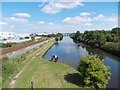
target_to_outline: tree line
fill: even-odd
[[[63,34],[61,33],[56,33],[58,34],[53,34],[43,35],[45,34],[41,35],[37,35],[37,34],[32,37],[38,36],[47,37],[54,37],[56,41],[61,41],[63,38]]]
[[[113,28],[113,29],[109,31],[102,30],[88,31],[83,32],[85,33],[80,33],[78,30],[76,33],[72,33],[70,36],[73,40],[74,42],[78,43],[82,42],[95,47],[102,49],[111,53],[117,56],[120,56],[120,29],[118,26],[117,28]]]

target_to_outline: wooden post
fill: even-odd
[[[33,82],[31,80],[31,90],[33,90]]]

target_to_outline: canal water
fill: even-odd
[[[118,72],[118,67],[120,64],[120,58],[117,57],[108,53],[104,52],[101,50],[94,48],[91,47],[87,45],[81,43],[80,45],[77,44],[73,42],[73,40],[67,36],[65,36],[62,41],[61,41],[57,44],[53,45],[53,47],[43,56],[44,58],[49,60],[51,58],[51,54],[57,54],[59,57],[59,61],[64,62],[68,64],[72,67],[76,69],[77,69],[78,63],[80,62],[80,58],[83,56],[90,54],[95,55],[100,58],[103,59],[104,59],[104,64],[110,67],[110,72],[112,73],[111,75],[111,79],[109,80],[109,84],[106,86],[109,88],[118,88],[118,78],[119,80],[118,76],[120,75]]]

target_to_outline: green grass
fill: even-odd
[[[41,47],[35,50],[36,54],[39,52],[41,54],[33,59],[31,59],[33,56],[27,60],[26,59],[25,65],[23,69],[21,67],[22,72],[16,80],[16,81],[13,86],[15,88],[30,88],[31,86],[31,80],[33,83],[33,87],[36,88],[77,88],[81,87],[81,84],[82,80],[80,80],[81,76],[80,78],[80,73],[76,70],[64,63],[60,62],[56,63],[48,60],[43,59],[42,57],[45,53],[55,42],[56,41],[51,41]],[[11,87],[9,84],[8,87]],[[12,79],[14,79],[13,77]],[[35,57],[35,54],[34,55]]]
[[[7,44],[3,43],[0,43],[0,48],[6,48],[11,47],[16,45],[18,43],[5,43]]]
[[[22,55],[15,58],[16,59],[3,58],[2,61],[2,87],[7,87],[10,82],[11,79],[18,73],[19,73],[19,72],[23,67],[24,66],[28,63],[30,59],[36,55],[36,53],[38,53],[45,44],[42,45],[37,48],[27,52],[28,53],[22,54]],[[27,59],[24,59],[25,58]]]
[[[71,83],[73,82],[67,82],[69,81],[65,80],[65,75],[71,74],[78,73],[77,71],[67,65],[63,63],[58,62],[60,63],[58,63],[52,62],[41,58],[41,59],[38,58],[36,59],[27,66],[26,69],[25,69],[17,80],[14,86],[14,87],[21,88],[29,88],[30,86],[30,82],[33,81],[35,89],[36,88],[78,88],[79,86],[75,84]],[[72,75],[71,78],[73,78]],[[23,83],[24,82],[26,83]]]

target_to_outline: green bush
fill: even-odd
[[[59,39],[58,35],[57,37],[56,35],[55,40],[58,41]]]
[[[26,59],[26,54],[22,54],[21,56],[13,59],[7,58],[9,57],[2,58],[2,84],[4,85],[5,82],[13,76],[11,75],[13,75],[17,72],[19,71],[20,67],[22,67],[24,62],[21,62]]]
[[[17,44],[18,43],[0,43],[0,47],[3,48],[11,47]]]
[[[109,67],[104,65],[102,61],[102,59],[101,61],[98,57],[97,59],[96,57],[91,55],[91,57],[89,54],[88,56],[82,57],[79,64],[78,69],[79,72],[81,73],[84,80],[84,82],[85,86],[89,86],[93,87],[97,89],[101,88],[105,88],[108,83],[108,82],[110,78],[110,74],[112,74],[108,71],[109,69]]]
[[[35,41],[35,37],[33,35],[31,38],[31,41]]]
[[[9,75],[10,77],[13,73],[17,71],[17,62],[13,60],[11,60],[8,58],[3,58],[2,61],[2,80],[3,84],[9,77],[10,79]]]

